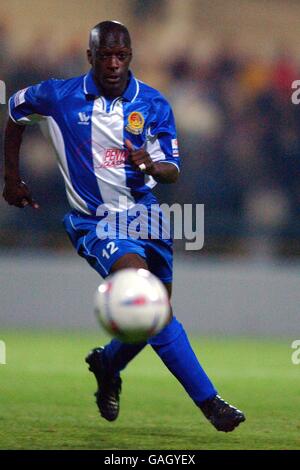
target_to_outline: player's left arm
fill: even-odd
[[[144,164],[144,173],[150,175],[157,181],[161,183],[174,183],[177,181],[179,174],[178,168],[174,165],[170,164],[166,162],[154,162],[149,154],[145,148],[142,148],[135,150],[132,143],[126,138],[125,143],[128,150],[129,150],[131,163],[137,168],[142,169]]]
[[[127,140],[126,145],[130,153],[131,162],[138,168],[154,178],[157,182],[164,183],[173,183],[177,181],[180,169],[180,161],[177,142],[175,119],[171,108],[168,102],[160,93],[152,98],[152,108],[146,131],[147,133],[145,146],[139,149],[134,149],[132,143]]]

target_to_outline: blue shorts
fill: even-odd
[[[108,235],[104,238],[99,238],[99,234],[97,227],[101,219],[96,216],[90,216],[78,213],[77,211],[71,211],[63,218],[63,223],[70,240],[80,256],[84,257],[93,268],[104,278],[110,274],[112,267],[116,261],[126,254],[134,252],[146,260],[149,270],[155,275],[164,283],[172,283],[173,244],[172,239],[153,239],[149,238],[145,239],[138,239],[130,238],[122,239]]]

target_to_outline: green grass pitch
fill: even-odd
[[[217,432],[205,419],[149,346],[129,366],[123,374],[123,386],[120,417],[115,423],[108,423],[99,417],[93,397],[96,383],[92,374],[88,372],[84,358],[89,349],[102,343],[95,333],[61,332],[5,331],[0,334],[0,339],[6,342],[7,365],[0,365],[1,388],[0,449],[158,449],[300,449],[300,423],[299,419],[300,399],[300,367],[291,363],[291,340],[196,338],[192,339],[193,346],[204,367],[214,381],[222,397],[245,411],[247,419],[235,432],[226,434]]]

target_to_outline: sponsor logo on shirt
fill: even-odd
[[[129,153],[128,150],[119,149],[115,148],[106,149],[106,150],[104,154],[104,159],[103,163],[96,164],[94,168],[105,168],[118,167],[124,165]]]
[[[140,112],[134,111],[129,114],[128,119],[128,123],[125,129],[129,132],[136,135],[140,134],[143,132],[144,124],[144,118],[142,114]]]

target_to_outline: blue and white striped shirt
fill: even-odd
[[[145,174],[131,165],[127,158],[128,152],[124,143],[128,138],[137,149],[144,146],[154,162],[166,162],[174,165],[179,169],[179,158],[174,117],[170,106],[166,100],[158,91],[139,81],[129,72],[129,83],[122,96],[111,100],[104,97],[96,85],[91,71],[86,75],[65,80],[51,79],[17,92],[9,99],[9,111],[11,119],[22,124],[32,124],[43,119],[47,120],[51,138],[57,154],[59,167],[64,179],[68,199],[72,208],[84,214],[96,215],[98,207],[103,204],[111,211],[125,210],[142,201],[147,205],[147,200],[154,200],[150,190],[157,184],[152,177]],[[126,207],[119,207],[119,196],[126,196]]]

